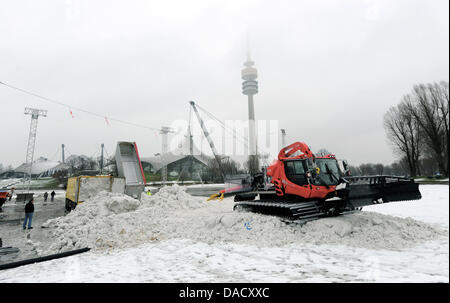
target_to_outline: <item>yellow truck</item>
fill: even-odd
[[[97,194],[102,191],[114,192],[121,193],[125,193],[125,179],[109,176],[78,176],[69,178],[67,184],[65,209],[70,212],[71,210],[75,209],[77,205],[96,195]]]
[[[141,194],[144,190],[146,182],[136,143],[134,142],[118,142],[116,150],[115,158],[119,177],[105,176],[82,176],[72,177],[68,179],[66,194],[66,200],[65,207],[67,211],[73,210],[77,205],[104,190],[110,192],[123,193],[139,200]]]

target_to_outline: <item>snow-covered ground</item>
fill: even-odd
[[[6,188],[10,189],[11,187],[15,187],[16,191],[16,193],[28,188],[28,181],[24,178],[11,178],[7,179],[0,179],[0,188]],[[40,188],[47,186],[53,182],[54,182],[54,179],[50,177],[42,177],[44,178],[32,179],[30,183],[30,185],[29,183],[31,189]]]
[[[366,207],[363,212],[334,218],[328,218],[310,222],[302,226],[283,224],[278,218],[250,213],[232,211],[233,200],[206,202],[204,198],[190,196],[180,187],[174,186],[162,189],[155,195],[142,197],[141,202],[115,194],[103,193],[81,205],[69,215],[47,221],[45,225],[48,229],[52,245],[43,247],[40,243],[30,243],[41,255],[87,246],[93,249],[88,253],[8,270],[0,271],[0,282],[367,282],[449,282],[449,187],[445,185],[420,185],[422,199],[418,201],[395,203]]]
[[[0,188],[10,188],[10,187],[20,183],[24,181],[23,180],[22,178],[9,178],[7,179],[0,179]]]

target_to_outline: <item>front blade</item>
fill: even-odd
[[[355,208],[375,204],[399,201],[416,200],[421,199],[421,194],[419,190],[419,184],[415,183],[414,180],[400,177],[388,176],[373,176],[369,177],[356,177],[348,178],[349,183],[347,200],[349,204]]]

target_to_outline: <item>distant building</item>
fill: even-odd
[[[0,179],[20,178],[24,178],[28,175],[22,172],[16,172],[13,170],[10,171],[7,171],[0,173]]]
[[[68,171],[70,167],[66,164],[55,161],[51,161],[44,157],[40,157],[35,161],[33,162],[31,174],[32,174],[32,177],[49,177],[60,171]],[[30,163],[23,163],[13,171],[16,176],[22,176],[26,177],[29,173]]]
[[[41,174],[40,176],[44,177],[48,176],[52,176],[56,173],[59,172],[67,172],[70,170],[70,166],[68,164],[64,163],[59,163],[58,165],[47,170],[42,173]]]
[[[61,163],[54,161],[50,161],[43,157],[41,157],[34,161],[32,166],[31,175],[34,177],[40,176],[45,173],[48,172],[52,171],[52,169],[56,167]],[[27,175],[29,174],[30,170],[30,164],[28,163],[24,163],[17,167],[14,171],[14,172],[19,173],[23,173]]]
[[[160,173],[162,167],[167,166],[168,175],[183,180],[201,180],[201,176],[208,168],[208,162],[210,158],[204,155],[194,146],[191,151],[189,138],[186,136],[184,141],[179,144],[177,148],[164,155],[159,155],[151,157],[141,157],[141,161],[143,166],[144,171],[154,173]]]

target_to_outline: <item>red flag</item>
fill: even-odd
[[[70,114],[72,117],[73,119],[74,117],[73,113],[71,109],[69,109],[70,113]]]

